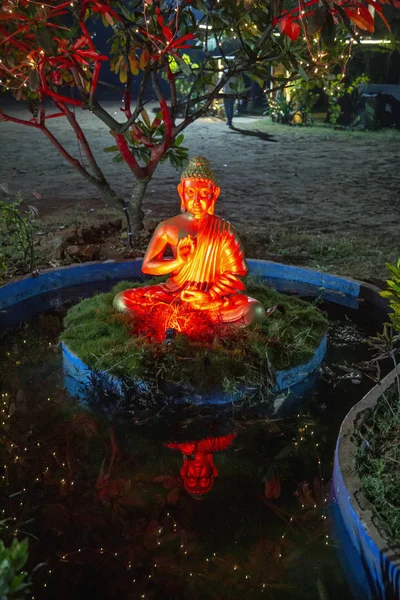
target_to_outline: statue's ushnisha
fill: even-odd
[[[147,249],[142,266],[143,273],[153,275],[170,275],[169,279],[164,283],[124,291],[115,296],[114,305],[118,311],[136,314],[140,314],[157,303],[185,303],[195,310],[206,311],[211,321],[220,321],[244,325],[265,320],[265,308],[256,300],[245,294],[245,287],[241,279],[247,272],[243,249],[234,229],[228,222],[214,214],[215,204],[221,190],[216,184],[208,160],[204,157],[199,156],[191,159],[187,168],[182,174],[178,190],[181,200],[181,214],[161,222],[156,229]],[[164,258],[165,249],[171,247],[172,257]]]

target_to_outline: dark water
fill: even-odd
[[[363,339],[380,329],[379,318],[365,304],[359,311],[331,304],[321,305],[331,320],[327,358],[311,389],[304,395],[283,403],[284,394],[275,400],[275,413],[270,404],[253,404],[220,409],[145,405],[130,406],[118,417],[109,398],[94,397],[91,406],[84,407],[65,393],[58,340],[66,301],[99,291],[88,285],[37,299],[31,307],[31,315],[39,308],[45,312],[17,325],[26,314],[27,304],[22,304],[6,316],[16,326],[0,338],[2,420],[1,431],[1,509],[7,521],[9,537],[30,537],[30,569],[44,562],[35,572],[33,596],[37,599],[218,599],[255,598],[329,600],[352,598],[339,563],[335,540],[330,534],[327,508],[334,447],[340,424],[347,412],[373,384],[358,368],[372,357]],[[180,475],[185,455],[189,456],[190,471]]]

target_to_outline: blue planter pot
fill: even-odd
[[[68,291],[68,298],[81,298],[83,286],[90,286],[90,293],[110,289],[112,285],[121,280],[144,279],[141,270],[142,260],[131,261],[108,261],[100,263],[88,263],[44,271],[36,277],[27,276],[10,283],[0,288],[0,329],[9,327],[38,313],[56,306],[60,302],[59,297]],[[295,294],[301,293],[354,308],[358,308],[358,303],[374,293],[370,286],[350,279],[328,274],[312,269],[281,264],[275,262],[249,259],[248,263],[251,274],[261,277],[277,290]],[[323,360],[326,350],[327,341],[325,336],[309,362],[290,369],[278,371],[276,377],[275,393],[303,383],[304,387]],[[74,395],[89,385],[93,378],[93,372],[63,344],[63,355],[67,386]],[[123,389],[122,381],[106,373],[95,373],[96,377],[111,392],[121,394]],[[207,398],[191,398],[195,402],[220,403],[232,402],[232,396],[217,394]],[[137,382],[138,387],[146,385],[142,382]]]
[[[377,522],[371,505],[362,494],[361,483],[355,469],[355,456],[358,449],[352,437],[355,430],[359,429],[364,419],[375,407],[379,399],[395,380],[396,372],[392,371],[359,402],[351,410],[342,423],[335,451],[331,497],[332,495],[331,510],[334,536],[338,543],[343,566],[354,595],[357,600],[398,600],[400,596],[400,548],[394,546],[384,533],[377,528]]]

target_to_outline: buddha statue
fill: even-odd
[[[165,444],[168,448],[180,450],[183,457],[183,465],[180,471],[185,489],[190,495],[196,499],[202,499],[211,489],[215,479],[218,475],[218,471],[215,465],[213,457],[214,453],[223,451],[230,447],[236,437],[236,432],[230,434],[213,438],[208,438],[197,441],[179,443],[177,442],[169,442]]]
[[[181,201],[181,213],[160,223],[156,229],[145,254],[142,267],[142,272],[149,275],[170,275],[166,282],[123,291],[117,294],[114,299],[114,306],[117,311],[128,313],[132,315],[146,313],[150,307],[157,303],[184,304],[195,311],[207,311],[207,316],[211,322],[222,322],[243,325],[264,321],[266,314],[264,307],[256,300],[246,295],[244,284],[241,279],[248,272],[243,249],[234,228],[228,222],[214,214],[215,204],[221,191],[217,185],[208,160],[204,157],[199,156],[191,159],[188,166],[182,174],[178,190]],[[172,256],[165,257],[168,247]],[[266,312],[273,312],[273,308]]]

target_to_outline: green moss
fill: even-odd
[[[105,371],[118,376],[137,378],[153,382],[156,389],[163,389],[169,385],[178,385],[187,391],[206,393],[222,387],[233,391],[237,386],[254,385],[261,389],[268,383],[271,363],[276,370],[292,367],[310,359],[327,329],[327,320],[315,306],[299,299],[281,294],[259,282],[249,279],[247,287],[249,295],[256,298],[266,307],[277,305],[277,310],[261,325],[244,328],[230,327],[222,337],[217,335],[207,344],[190,340],[184,335],[178,335],[170,346],[152,342],[145,338],[131,335],[130,328],[131,318],[114,312],[111,301],[117,292],[144,284],[121,282],[110,293],[97,295],[84,300],[69,310],[65,318],[63,331],[61,338],[82,361],[92,368]]]
[[[398,467],[400,463],[400,397],[397,387],[393,386],[386,394],[382,396],[372,414],[364,424],[360,431],[354,432],[359,444],[356,459],[356,468],[361,480],[363,492],[373,506],[382,527],[394,542],[398,545],[400,544],[400,471]]]

